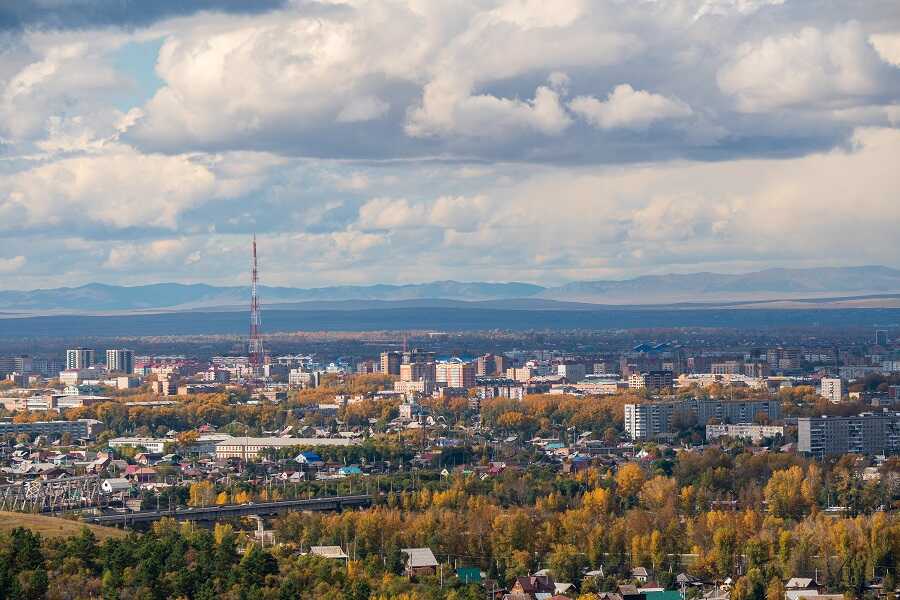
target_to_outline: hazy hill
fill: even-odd
[[[615,280],[575,282],[540,292],[541,297],[559,300],[613,304],[653,304],[679,302],[704,302],[728,300],[765,300],[779,298],[810,298],[848,294],[878,294],[900,291],[900,270],[879,266],[795,269],[771,269],[741,274],[692,273],[645,276],[627,280]]]
[[[438,299],[471,302],[494,302],[530,299],[528,303],[510,303],[511,307],[527,308],[542,301],[562,301],[612,305],[631,304],[661,304],[687,302],[709,302],[815,298],[900,292],[900,270],[879,266],[801,269],[771,269],[741,274],[694,273],[645,276],[631,279],[575,282],[556,287],[548,287],[518,282],[498,283],[444,281],[419,284],[401,285],[339,286],[318,288],[260,287],[262,306],[311,302],[391,302]],[[247,304],[249,289],[242,286],[223,287],[200,284],[163,283],[138,286],[119,286],[94,283],[78,287],[19,291],[0,291],[0,310],[29,312],[38,311],[88,312],[237,307]]]

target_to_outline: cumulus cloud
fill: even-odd
[[[9,258],[0,258],[0,273],[11,273],[19,271],[27,262],[26,257],[21,255]]]
[[[236,261],[245,261],[247,235],[254,229],[264,240],[269,281],[288,284],[417,280],[444,277],[548,281],[677,269],[688,263],[749,267],[772,262],[900,262],[890,225],[895,222],[896,175],[885,164],[900,154],[895,128],[900,126],[899,14],[891,4],[837,0],[815,9],[779,0],[682,0],[675,2],[492,0],[463,3],[363,0],[337,2],[210,0],[201,4],[85,2],[49,4],[43,18],[31,10],[42,2],[22,2],[0,14],[8,28],[0,54],[0,231],[23,241],[16,284],[85,281],[102,265],[116,281],[172,279],[229,281]],[[847,223],[866,229],[868,244],[853,244]],[[814,233],[833,237],[825,252]],[[122,51],[137,46],[147,57]],[[397,265],[390,273],[370,266]],[[144,257],[141,271],[129,268]]]
[[[603,129],[626,128],[644,129],[654,122],[687,117],[693,114],[691,107],[679,100],[641,90],[636,90],[627,84],[620,84],[608,96],[605,102],[591,96],[578,96],[569,103],[570,108],[594,126]]]
[[[394,230],[412,228],[432,227],[462,231],[470,231],[477,227],[479,223],[483,224],[490,211],[490,203],[485,196],[468,197],[464,196],[441,196],[431,202],[410,203],[407,199],[376,198],[368,201],[359,208],[359,217],[352,226],[361,230]]]
[[[186,262],[191,263],[199,261],[199,255],[191,250],[189,243],[182,239],[160,239],[145,243],[120,243],[110,249],[107,258],[103,264],[103,268],[115,270],[128,270],[153,269],[161,266],[176,267]]]
[[[251,189],[257,171],[239,169],[235,172],[220,164],[205,165],[186,156],[143,155],[127,147],[115,147],[99,155],[68,158],[44,164],[0,178],[0,214],[17,214],[17,221],[4,223],[5,231],[16,231],[23,228],[90,229],[100,227],[116,229],[147,228],[176,229],[182,213],[207,201],[235,196]]]
[[[742,44],[731,61],[719,70],[718,81],[721,90],[736,99],[739,110],[752,113],[810,104],[840,106],[857,105],[886,90],[886,79],[897,76],[888,72],[858,23],[851,22],[824,32],[814,27],[804,27],[797,32],[782,36],[766,38],[760,42]]]
[[[11,142],[36,140],[49,138],[51,146],[59,143],[65,150],[74,139],[83,138],[77,149],[99,136],[112,134],[112,128],[102,132],[97,130],[103,124],[116,118],[117,112],[113,107],[99,105],[98,97],[114,93],[128,85],[125,77],[103,61],[102,54],[107,48],[96,48],[82,41],[72,41],[44,48],[37,45],[27,50],[28,57],[15,66],[7,81],[0,81],[0,133]]]
[[[898,67],[900,67],[900,31],[893,33],[886,33],[874,34],[869,37],[869,40],[881,58],[886,62]]]
[[[526,132],[536,132],[547,135],[559,135],[570,125],[571,120],[561,103],[559,93],[543,85],[536,89],[532,100],[501,98],[487,94],[472,94],[470,89],[450,79],[431,82],[426,86],[422,105],[410,111],[405,132],[414,137],[443,136],[457,136],[487,138],[509,137]]]

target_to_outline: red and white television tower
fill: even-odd
[[[260,315],[259,302],[257,293],[258,275],[256,237],[254,232],[252,239],[251,289],[250,310],[250,332],[248,350],[249,365],[251,370],[252,376],[257,377],[261,376],[264,360],[264,351],[262,339],[260,333]]]

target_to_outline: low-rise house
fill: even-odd
[[[348,555],[344,553],[344,552],[340,546],[310,546],[310,554],[328,559],[338,559],[345,560],[349,559]]]
[[[322,459],[317,453],[310,451],[305,451],[298,454],[294,459],[294,461],[301,465],[316,467],[320,467],[324,465],[324,461]]]
[[[545,575],[532,575],[517,577],[509,595],[513,596],[517,594],[521,597],[529,600],[533,600],[537,598],[539,594],[545,594],[549,595],[555,593],[555,584],[551,576]]]
[[[642,584],[645,584],[649,579],[649,574],[648,570],[644,567],[634,567],[631,572],[631,578],[637,581]]]
[[[105,493],[110,494],[128,493],[131,489],[131,483],[128,479],[122,478],[109,478],[102,481],[101,488]]]
[[[438,567],[438,563],[432,551],[428,548],[411,548],[407,549],[402,549],[401,553],[407,556],[405,571],[406,575],[410,577],[421,575],[432,575],[436,573]]]
[[[618,593],[623,600],[643,600],[641,595],[636,586],[629,584],[618,585]]]
[[[816,588],[816,587],[812,578],[792,577],[785,583],[785,591],[794,590],[807,590]]]

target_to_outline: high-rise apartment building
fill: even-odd
[[[447,380],[446,378],[447,387],[454,388],[470,388],[475,386],[475,366],[471,363],[456,360],[448,362],[446,370]]]
[[[822,378],[820,384],[820,395],[833,403],[840,403],[843,397],[842,382],[840,378]]]
[[[416,348],[402,353],[402,364],[424,363],[433,362],[435,361],[435,353],[431,351]]]
[[[402,354],[398,351],[386,351],[381,353],[380,357],[381,371],[383,374],[400,376],[400,367],[402,360]]]
[[[436,382],[436,367],[434,362],[415,362],[401,364],[399,373],[401,381],[417,381],[421,379],[432,382]]]
[[[628,381],[629,388],[636,389],[646,389],[657,392],[663,389],[672,388],[674,376],[672,370],[664,370],[660,371],[651,371],[643,373],[634,373],[629,376]]]
[[[900,413],[885,413],[864,413],[859,415],[843,417],[837,416],[803,417],[798,418],[798,450],[820,458],[827,456],[851,453],[858,454],[900,454]]]
[[[582,363],[565,363],[557,365],[557,374],[565,378],[568,383],[576,383],[584,379],[586,375],[586,366]]]
[[[134,358],[133,351],[126,349],[108,349],[106,352],[106,358],[107,370],[111,372],[119,372],[129,374],[133,372],[134,366]]]
[[[66,369],[86,369],[96,364],[96,353],[94,349],[80,348],[66,350]]]
[[[476,376],[490,376],[496,374],[496,362],[493,354],[486,354],[476,359]]]
[[[780,420],[781,408],[779,400],[743,400],[739,401],[687,399],[668,402],[648,402],[637,404],[626,404],[624,408],[625,430],[635,440],[650,439],[660,435],[673,433],[672,421],[676,415],[687,420],[695,420],[698,425],[705,426],[713,417],[724,423],[753,423],[760,413],[768,420]]]
[[[11,373],[17,373],[22,374],[35,372],[32,357],[25,355],[13,356],[0,357],[0,377],[4,377]]]
[[[887,330],[875,330],[875,345],[880,346],[887,346],[888,342],[888,334]]]

